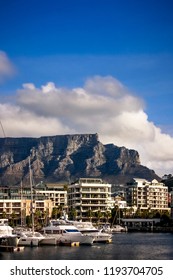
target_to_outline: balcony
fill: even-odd
[[[82,203],[81,205],[83,206],[81,207],[86,206],[90,206],[93,207],[91,206],[97,207],[101,207],[99,206],[106,207],[107,207],[108,204],[106,203]]]

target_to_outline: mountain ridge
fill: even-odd
[[[97,132],[96,134],[72,134],[49,136],[42,136],[38,138],[32,137],[12,137],[0,138],[0,185],[14,185],[18,184],[22,181],[26,183],[29,182],[29,158],[30,156],[33,177],[36,184],[40,181],[49,182],[70,182],[76,180],[81,177],[99,177],[106,180],[111,183],[118,183],[120,184],[126,182],[134,177],[138,177],[150,180],[160,178],[154,171],[140,164],[140,158],[138,152],[132,149],[128,149],[124,147],[119,147],[113,144],[102,144],[99,140]]]

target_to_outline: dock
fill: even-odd
[[[74,247],[78,247],[80,244],[80,242],[73,242],[65,241],[61,241],[56,245],[63,246],[67,246]]]
[[[96,240],[92,243],[103,243],[107,244],[112,243],[112,239],[110,238],[106,240],[98,240],[100,241]]]
[[[24,247],[9,246],[7,245],[0,245],[0,252],[14,252],[23,251],[24,249]]]

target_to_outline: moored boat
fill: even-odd
[[[94,237],[90,236],[87,236],[83,234],[74,226],[70,224],[62,223],[58,220],[51,220],[48,226],[43,227],[41,231],[42,234],[48,236],[55,237],[57,241],[57,243],[64,242],[79,242],[81,246],[81,244],[92,245],[94,241]]]
[[[122,226],[118,224],[117,225],[113,225],[111,228],[111,232],[113,233],[120,232],[127,232],[128,230],[126,226]]]
[[[83,235],[90,236],[94,238],[94,243],[104,242],[106,243],[110,243],[112,240],[112,234],[110,233],[106,233],[101,230],[103,229],[97,229],[91,222],[73,221],[73,222],[71,221]]]
[[[44,237],[39,233],[35,232],[34,233],[30,231],[22,231],[19,236],[18,246],[29,246],[33,247],[38,246],[42,239],[43,241]]]
[[[40,233],[35,231],[31,231],[31,230],[26,228],[22,228],[18,227],[19,228],[15,228],[14,231],[18,237],[19,240],[18,243],[19,246],[31,246],[48,245],[56,245],[56,238],[48,236],[44,236]]]
[[[14,234],[13,233],[13,229],[8,223],[8,219],[0,219],[0,246],[11,246],[16,247],[18,244],[18,239],[16,235]]]

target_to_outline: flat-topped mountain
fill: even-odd
[[[111,183],[124,183],[134,177],[144,178],[148,180],[156,179],[160,179],[153,170],[141,165],[138,152],[124,147],[119,147],[113,144],[103,145],[99,140],[97,134],[77,134],[73,135],[66,135],[48,136],[37,138],[24,137],[18,138],[0,138],[0,185],[14,185],[18,184],[22,181],[26,183],[29,182],[29,158],[30,156],[31,168],[35,184],[41,181],[48,182],[71,182],[78,179],[80,177],[99,177],[104,179]]]

